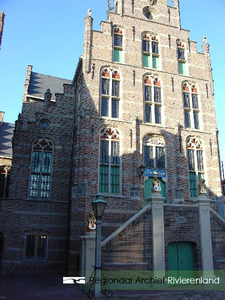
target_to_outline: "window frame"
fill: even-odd
[[[121,141],[121,137],[118,130],[114,128],[106,127],[101,130],[99,140],[99,158],[98,179],[98,189],[99,193],[100,193],[108,195],[121,195],[122,191],[122,157],[121,152],[122,154],[121,145],[122,145]],[[102,191],[102,188],[100,188],[101,182],[101,175],[100,171],[102,166],[104,166],[108,167],[108,177],[107,179],[108,191]],[[114,174],[114,175],[118,175],[119,173],[119,185],[118,192],[113,192],[112,185],[112,174],[113,176],[112,169],[113,167],[117,167],[120,169],[119,170],[118,174]],[[114,142],[118,142],[119,144],[119,163],[113,163],[112,160],[112,143]],[[109,143],[108,144],[108,152],[109,153],[105,154],[108,158],[108,162],[101,162],[101,155],[102,157],[101,148],[101,141]]]
[[[145,136],[143,142],[143,156],[144,166],[148,169],[156,169],[167,170],[167,163],[166,148],[166,144],[164,139],[163,136],[159,135],[151,134],[149,134]],[[146,165],[145,156],[145,149],[146,147],[151,148],[153,148],[153,160],[154,166],[148,166]],[[157,164],[157,148],[161,148],[164,149],[164,165],[163,167],[159,167]]]
[[[124,50],[123,52],[124,46],[124,36],[123,31],[122,29],[118,27],[114,27],[113,34],[113,62],[119,63],[123,63],[124,61]],[[122,37],[122,46],[118,45],[115,44],[115,36],[117,35]],[[118,60],[114,59],[116,58],[115,51],[118,51],[119,55],[119,58],[121,58],[121,61],[120,59]]]
[[[199,138],[195,137],[192,136],[187,138],[186,146],[187,148],[187,162],[188,176],[189,190],[189,194],[190,198],[194,198],[198,197],[198,188],[199,180],[201,179],[205,179],[206,175],[206,165],[205,154],[202,143]],[[194,174],[195,176],[195,196],[192,196],[190,178],[190,174]],[[193,159],[194,164],[194,170],[190,169],[189,150],[193,151],[194,155],[193,154],[194,160]],[[199,165],[198,154],[196,154],[200,152],[202,153],[202,162],[203,170],[198,170]]]
[[[200,96],[199,89],[197,88],[195,83],[190,83],[184,82],[182,85],[182,96],[184,111],[184,125],[186,129],[202,130],[201,129],[201,116],[200,111],[201,113],[200,106]],[[189,103],[189,107],[185,106],[185,103],[184,98],[185,100],[184,94],[186,94],[188,95]],[[193,96],[197,96],[197,97],[195,101],[197,102],[197,107],[194,107],[193,100]],[[198,127],[196,124],[195,117],[196,113],[198,116]],[[189,115],[189,120],[190,126],[187,125],[187,115]]]
[[[34,261],[43,262],[47,262],[48,260],[48,250],[49,238],[48,234],[44,233],[30,232],[28,233],[26,233],[24,237],[25,242],[24,251],[24,260],[29,261],[36,262]],[[45,237],[46,242],[45,243],[45,257],[42,258],[37,256],[38,250],[38,238],[41,237]],[[35,237],[34,246],[34,257],[29,257],[26,255],[27,251],[28,243],[28,237],[29,237],[31,236]]]
[[[143,85],[143,91],[144,111],[144,122],[148,124],[152,124],[161,125],[163,124],[163,103],[162,98],[163,100],[162,91],[162,87],[161,82],[158,77],[152,77],[152,76],[148,74],[144,76]],[[146,101],[146,87],[150,87],[151,93],[151,101]],[[160,122],[156,122],[156,108],[160,108]],[[160,89],[160,101],[155,101],[156,97],[156,89]],[[147,121],[147,119],[146,110],[147,106],[150,111],[151,117],[150,116],[151,121]]]
[[[41,139],[36,139],[32,144],[31,153],[30,166],[29,179],[28,194],[28,198],[31,199],[38,199],[47,200],[51,199],[52,185],[53,170],[54,152],[54,145],[52,141],[50,139],[46,138],[39,138]],[[40,172],[32,170],[33,165],[34,161],[33,161],[35,152],[40,152],[41,154],[41,160],[40,165],[42,170],[43,164],[43,154],[46,153],[51,153],[50,172],[45,172],[41,170]],[[47,197],[42,197],[41,194],[42,176],[48,176],[50,177],[49,182],[49,192],[48,190],[49,196]],[[35,196],[31,195],[32,189],[31,190],[32,180],[32,175],[37,176],[39,175],[39,177],[37,185],[38,187],[37,192],[37,196]],[[40,147],[40,143],[44,141],[48,144],[46,148],[49,147],[49,151],[42,148],[41,150],[35,150],[35,146]]]
[[[178,67],[178,73],[181,75],[186,75],[186,76],[188,75],[187,64],[187,57],[186,59],[187,52],[185,46],[182,42],[178,41],[177,42],[177,51]],[[182,50],[184,57],[185,58],[180,58],[179,55],[179,51]],[[181,70],[182,68],[182,72]]]
[[[146,34],[142,34],[142,67],[145,68],[149,69],[160,70],[160,51],[159,42],[158,38],[154,35],[153,34],[145,33]],[[154,52],[153,49],[153,43],[157,44],[157,52]],[[147,43],[148,47],[144,47],[144,43]],[[147,65],[146,62],[146,61],[148,61]],[[155,68],[154,65],[157,65]]]

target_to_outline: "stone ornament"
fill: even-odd
[[[159,174],[156,172],[154,172],[154,179],[152,183],[152,193],[159,193],[161,192],[161,188],[160,181],[159,182],[157,175]]]
[[[198,186],[198,194],[201,195],[206,195],[207,193],[207,188],[205,184],[205,180],[204,179],[200,179]]]
[[[94,211],[92,211],[89,213],[88,226],[88,232],[95,232],[96,228],[96,219],[94,215]]]

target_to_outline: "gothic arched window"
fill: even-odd
[[[120,174],[121,168],[120,145],[120,137],[119,133],[116,129],[112,128],[105,128],[101,130],[100,139],[100,154],[99,177],[99,192],[108,193],[120,193]]]
[[[161,124],[162,122],[162,107],[161,86],[160,82],[157,78],[153,79],[149,76],[146,76],[144,80],[144,92],[145,112],[145,121],[146,123],[150,123]]]
[[[159,69],[159,46],[158,39],[154,36],[148,35],[150,34],[145,34],[142,39],[142,53],[143,67],[157,69]]]
[[[108,69],[104,69],[102,73],[101,86],[101,116],[105,116],[115,118],[119,118],[120,96],[120,75],[117,70],[112,71]]]
[[[115,28],[114,31],[114,45],[113,60],[116,62],[123,62],[123,33],[121,29],[119,28]]]
[[[144,164],[146,168],[164,169],[166,168],[165,161],[165,142],[163,138],[163,137],[155,135],[149,135],[145,137],[144,142]]]
[[[190,197],[197,197],[198,195],[197,191],[198,183],[200,179],[204,179],[204,168],[203,153],[203,149],[201,141],[197,138],[193,137],[189,137],[187,141],[187,153],[188,161],[189,177],[189,181]]]
[[[36,198],[50,198],[51,179],[52,171],[53,149],[53,144],[50,140],[43,138],[44,139],[35,140],[32,147],[31,170],[30,177],[29,196]]]
[[[187,83],[186,82],[183,86],[183,100],[184,104],[185,120],[185,127],[187,128],[191,128],[200,129],[199,116],[200,111],[199,108],[199,102],[198,91],[195,85],[190,85]]]

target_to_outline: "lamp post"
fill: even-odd
[[[92,203],[93,210],[96,218],[96,240],[95,259],[95,278],[96,276],[94,292],[95,290],[95,298],[97,298],[101,297],[101,233],[102,217],[105,209],[106,203],[107,202],[103,200],[103,196],[101,194],[97,194],[95,199]]]

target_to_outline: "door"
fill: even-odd
[[[194,244],[189,242],[179,242],[177,243],[170,243],[168,246],[168,275],[173,277],[192,278],[194,277]]]
[[[149,199],[152,193],[151,188],[152,190],[152,183],[154,179],[154,178],[151,177],[149,178],[145,181],[145,205],[147,205],[148,204],[147,199]],[[161,193],[162,197],[165,197],[166,193],[166,186],[165,181],[164,183],[160,177],[159,179],[161,187]]]

